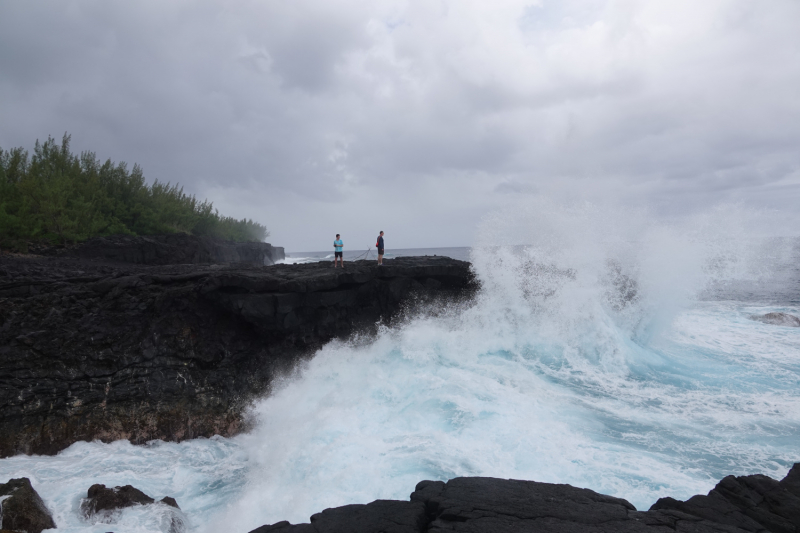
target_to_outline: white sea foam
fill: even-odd
[[[276,264],[302,264],[313,263],[318,262],[325,258],[312,257],[290,256],[286,256],[285,258],[276,262]]]
[[[18,456],[0,460],[0,480],[19,477],[28,477],[53,514],[59,532],[81,532],[102,533],[112,530],[119,533],[168,532],[173,516],[185,520],[192,531],[202,527],[210,516],[224,511],[226,503],[243,489],[248,454],[232,440],[216,437],[211,439],[197,439],[180,443],[153,442],[146,446],[135,446],[123,440],[110,444],[79,442],[55,456]],[[157,500],[169,495],[176,499],[183,512],[176,514],[174,510],[164,505],[138,506],[126,509],[120,514],[111,528],[108,523],[93,523],[84,519],[80,511],[81,500],[86,497],[88,488],[97,482],[111,487],[131,484]]]
[[[696,294],[737,279],[761,279],[788,261],[786,241],[769,237],[770,217],[729,207],[679,224],[654,223],[644,213],[619,213],[590,206],[566,208],[541,204],[527,212],[492,216],[484,223],[471,260],[483,288],[473,302],[457,307],[424,310],[397,328],[382,328],[375,339],[331,343],[254,407],[257,424],[251,433],[231,439],[206,439],[141,448],[124,444],[78,444],[56,457],[0,460],[0,473],[10,476],[29,475],[57,516],[62,531],[100,531],[80,522],[75,509],[91,483],[133,484],[153,496],[175,495],[195,531],[241,531],[286,519],[299,523],[326,507],[389,498],[406,499],[419,480],[478,475],[567,483],[630,499],[638,508],[646,508],[662,495],[684,498],[709,489],[722,475],[758,472],[781,477],[800,455],[800,328],[782,328],[747,319],[749,315],[777,310],[798,314],[798,307],[731,301],[697,301]],[[114,531],[162,531],[156,511],[141,509],[125,514]]]

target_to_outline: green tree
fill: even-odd
[[[0,147],[0,247],[24,250],[26,241],[46,241],[63,244],[82,241],[92,236],[118,234],[143,235],[182,232],[236,241],[263,241],[269,234],[265,226],[248,219],[239,220],[221,216],[211,203],[186,194],[178,184],[162,183],[157,180],[148,186],[140,167],[135,164],[130,172],[125,163],[115,164],[108,160],[101,164],[93,152],[84,152],[77,156],[70,152],[70,136],[65,134],[60,144],[50,137],[43,144],[37,141],[32,156],[20,147],[5,151]]]

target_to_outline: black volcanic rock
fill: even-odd
[[[110,488],[102,484],[95,484],[90,487],[87,493],[87,497],[81,504],[81,508],[84,515],[88,517],[106,511],[113,511],[137,505],[145,505],[155,503],[155,499],[151,498],[141,491],[130,485]],[[180,509],[174,498],[170,497],[164,497],[160,502],[175,508]]]
[[[33,488],[28,478],[17,478],[0,485],[0,529],[14,531],[24,531],[28,533],[39,533],[45,529],[55,528],[56,524],[41,498]]]
[[[87,498],[82,501],[81,508],[85,516],[90,516],[105,511],[111,511],[137,505],[153,504],[155,500],[136,488],[130,485],[110,488],[102,484],[95,484],[88,489]]]
[[[357,331],[374,331],[377,322],[397,316],[413,298],[458,299],[475,289],[468,263],[441,257],[387,259],[383,268],[367,261],[349,262],[344,269],[333,269],[329,263],[259,267],[243,265],[183,265],[145,266],[71,258],[0,255],[0,425],[0,457],[21,453],[54,453],[79,440],[115,440],[124,438],[138,444],[154,439],[175,441],[202,436],[233,435],[243,429],[242,411],[252,399],[267,392],[272,379],[333,338],[344,338]]]
[[[456,478],[449,481],[421,481],[411,495],[411,502],[381,500],[365,505],[351,505],[327,510],[313,516],[310,524],[292,525],[285,521],[257,528],[250,533],[319,533],[333,531],[360,533],[376,532],[409,533],[457,532],[468,533],[657,533],[679,532],[694,533],[737,533],[752,532],[797,533],[800,529],[800,464],[795,464],[785,479],[779,482],[765,476],[726,477],[706,496],[694,496],[685,502],[663,497],[647,512],[639,512],[626,500],[567,485],[489,478]],[[424,518],[417,518],[418,508],[411,507],[408,503],[421,505]]]
[[[786,477],[780,482],[763,475],[756,475],[736,477],[728,476],[706,495],[697,495],[684,502],[668,498],[661,498],[651,507],[651,511],[660,510],[675,510],[716,522],[736,527],[746,531],[762,531],[766,529],[774,533],[794,533],[800,530],[800,464],[795,464]]]
[[[424,533],[427,522],[424,505],[417,502],[410,502],[390,500],[377,500],[365,505],[355,504],[325,510],[312,516],[309,524],[292,525],[287,522],[282,522],[272,525],[259,527],[251,533],[279,532],[284,533],[372,533],[376,532],[389,533]]]
[[[462,531],[474,531],[507,530],[532,527],[535,523],[547,523],[554,527],[563,523],[589,525],[620,523],[629,520],[628,511],[635,511],[635,507],[625,500],[602,495],[587,489],[581,489],[566,485],[557,485],[530,481],[504,480],[489,478],[456,478],[446,482],[424,481],[418,484],[410,500],[424,503],[432,521],[429,531],[457,530]]]
[[[102,484],[95,484],[90,487],[87,493],[87,497],[81,502],[81,510],[85,518],[91,522],[113,523],[120,510],[138,505],[149,505],[157,502],[137,488],[130,485],[120,486],[109,488]],[[170,521],[169,533],[183,533],[186,528],[184,517],[181,513],[173,511]],[[158,502],[174,508],[179,511],[180,509],[174,498],[166,497]]]

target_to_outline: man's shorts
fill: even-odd
[[[384,249],[382,248],[378,248],[378,253],[379,255],[383,255],[384,253]]]
[[[343,258],[343,252],[339,251],[335,252],[335,258]]]

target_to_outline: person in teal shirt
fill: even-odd
[[[336,239],[333,244],[335,251],[334,264],[334,268],[338,267],[337,266],[337,260],[340,261],[341,267],[344,268],[343,257],[343,242],[340,238],[340,234],[336,234]]]

